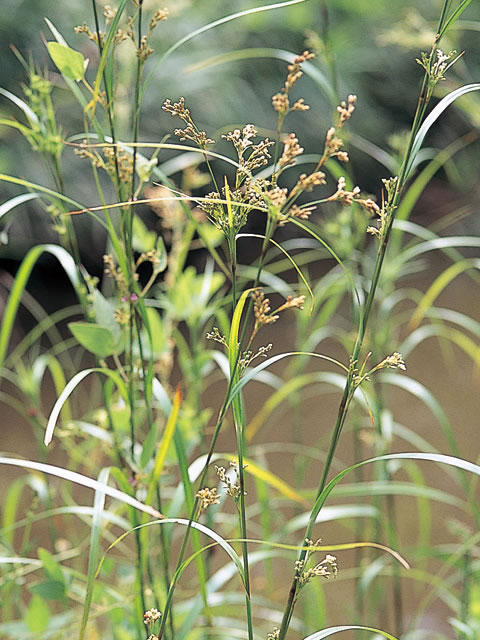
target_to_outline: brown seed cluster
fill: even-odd
[[[179,136],[180,141],[191,140],[197,144],[200,148],[205,149],[208,144],[213,144],[215,140],[208,138],[205,131],[200,131],[196,126],[191,116],[190,110],[185,105],[185,99],[181,96],[178,102],[172,104],[171,100],[167,99],[164,103],[162,109],[172,115],[180,118],[186,125],[184,129],[177,129],[174,131],[175,135]]]
[[[272,105],[282,119],[291,111],[304,111],[310,108],[305,102],[303,98],[298,99],[290,108],[289,94],[291,89],[303,74],[301,67],[303,63],[314,58],[314,54],[308,51],[304,51],[301,55],[297,56],[292,64],[289,64],[287,68],[288,72],[286,80],[280,92],[276,94],[272,97]]]

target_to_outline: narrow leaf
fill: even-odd
[[[161,513],[152,507],[144,504],[138,500],[119,490],[99,482],[98,481],[73,471],[59,467],[39,462],[14,458],[0,457],[0,464],[22,467],[26,469],[33,469],[40,472],[49,474],[97,491],[98,490],[102,491],[107,495],[148,514],[156,518],[163,517]]]
[[[90,374],[95,372],[103,374],[111,378],[116,385],[125,401],[128,401],[128,392],[125,384],[122,378],[118,372],[109,369],[101,368],[91,368],[79,372],[70,380],[57,400],[52,410],[48,421],[44,439],[44,443],[47,447],[52,440],[54,429],[60,413],[65,402],[80,382]]]

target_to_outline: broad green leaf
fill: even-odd
[[[42,563],[44,569],[47,574],[48,578],[53,581],[60,582],[64,582],[64,576],[61,568],[59,564],[48,550],[40,547],[37,552],[38,556]]]
[[[63,76],[67,78],[78,82],[83,78],[85,70],[85,59],[81,53],[65,45],[53,41],[47,43],[47,49],[53,61]]]
[[[69,329],[77,340],[85,349],[101,358],[105,358],[115,353],[116,341],[110,329],[101,326],[97,324],[84,322],[73,322],[68,324]]]
[[[132,245],[134,249],[140,253],[147,252],[155,248],[157,238],[157,234],[153,231],[149,231],[145,224],[138,215],[134,215],[133,220],[133,234]]]
[[[46,580],[36,584],[34,584],[29,587],[30,591],[41,598],[45,600],[63,600],[65,596],[65,584],[63,581],[51,580]]]
[[[33,594],[26,612],[25,621],[28,628],[33,634],[39,634],[46,630],[48,626],[50,618],[50,613],[48,607],[45,602],[40,596]]]
[[[115,319],[115,304],[110,300],[106,299],[98,289],[95,289],[93,293],[93,305],[96,323],[102,327],[109,329],[116,342],[116,348],[115,352],[118,354],[124,349],[121,338],[121,327]]]

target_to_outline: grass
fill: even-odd
[[[1,544],[2,638],[189,638],[326,638],[330,636],[417,639],[437,633],[422,626],[423,615],[439,600],[447,606],[449,631],[438,631],[437,638],[475,638],[480,628],[476,578],[479,512],[475,494],[480,467],[462,455],[458,442],[462,425],[452,425],[433,392],[409,375],[404,361],[429,338],[438,338],[446,361],[462,351],[477,365],[479,323],[469,315],[440,307],[437,301],[448,284],[464,273],[476,286],[478,262],[461,251],[480,246],[478,237],[440,235],[409,220],[413,206],[431,177],[477,138],[475,131],[422,161],[424,139],[449,105],[480,88],[478,83],[461,84],[436,101],[439,83],[462,55],[442,52],[442,40],[470,3],[444,0],[431,50],[418,56],[424,72],[410,131],[394,176],[384,178],[378,202],[355,185],[345,144],[359,105],[353,94],[337,102],[338,72],[330,51],[326,76],[309,50],[299,55],[279,49],[232,52],[232,57],[270,56],[290,63],[273,99],[272,122],[264,138],[251,123],[223,134],[228,154],[195,122],[195,106],[166,98],[162,109],[176,120],[179,142],[142,140],[142,101],[159,66],[194,38],[228,22],[306,2],[295,0],[245,9],[214,21],[153,52],[154,33],[168,32],[168,12],[121,0],[115,9],[91,4],[91,16],[79,30],[99,48],[96,67],[70,46],[51,21],[48,54],[83,116],[84,131],[67,135],[56,117],[53,77],[19,56],[29,79],[23,97],[1,89],[21,118],[0,120],[21,133],[50,170],[51,184],[42,185],[5,173],[0,178],[25,190],[2,205],[0,217],[13,216],[26,201],[35,201],[48,215],[59,242],[32,247],[19,267],[7,301],[0,333],[0,364],[5,386],[1,396],[30,426],[37,453],[34,458],[13,451],[0,457],[2,467],[23,469],[3,490]],[[16,345],[11,338],[20,306],[28,301],[28,279],[43,253],[53,254],[70,280],[79,304],[48,314],[34,301],[35,327]],[[289,123],[316,111],[301,98],[302,72],[329,95],[332,117],[316,155],[306,154]],[[447,449],[436,450],[417,427],[396,421],[392,401],[398,388],[426,407],[444,434]],[[75,221],[88,215],[106,239],[101,278],[88,273],[82,261],[82,239]],[[454,544],[432,544],[432,513],[439,502],[460,509],[463,517],[450,524]],[[406,284],[434,250],[449,262],[425,292]],[[76,156],[90,166],[90,193],[73,197],[65,188],[67,166]],[[417,543],[404,549],[401,507],[406,496],[416,499],[418,527]],[[450,475],[451,491],[428,486],[425,463],[435,463]],[[273,338],[282,324],[293,330],[290,351],[279,352]],[[280,410],[292,421],[292,438],[275,441],[272,426],[282,435]],[[269,389],[255,415],[250,391],[253,381]],[[127,95],[122,95],[122,64],[133,65],[135,81]],[[48,411],[44,397],[47,371],[58,399]],[[158,215],[159,225],[151,230],[140,213],[146,204]],[[326,391],[335,393],[336,411],[331,422],[324,411]],[[306,433],[308,402],[315,398],[315,433]],[[244,240],[257,250],[251,262],[244,265]],[[354,594],[333,614],[333,597]],[[274,464],[275,450],[294,468],[288,470]],[[413,588],[418,605],[413,612],[407,595]],[[342,461],[353,442],[354,463]],[[330,521],[339,522],[339,529],[323,528]]]

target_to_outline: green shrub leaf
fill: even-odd
[[[65,595],[65,583],[55,580],[47,580],[30,586],[30,591],[42,599],[47,600],[63,600]]]
[[[48,626],[50,618],[50,613],[48,607],[44,601],[40,596],[34,594],[29,604],[25,617],[25,621],[29,630],[33,633],[42,633]]]
[[[78,82],[83,78],[86,65],[86,61],[81,53],[65,45],[55,42],[47,42],[47,48],[50,56],[62,75],[67,78]]]
[[[111,355],[115,352],[116,342],[115,338],[109,329],[93,323],[79,322],[73,322],[68,324],[69,329],[77,340],[85,349],[101,358],[104,358]]]

